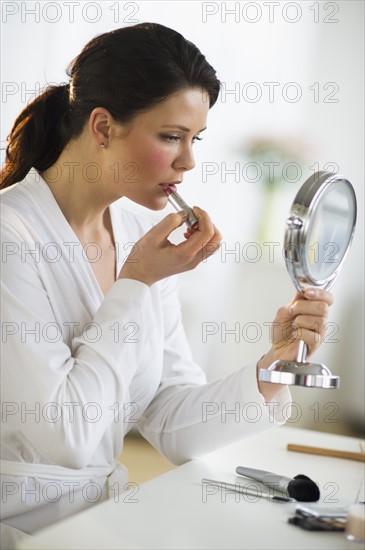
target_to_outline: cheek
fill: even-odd
[[[172,158],[171,152],[165,151],[160,148],[154,147],[150,147],[144,156],[144,160],[149,169],[153,171],[159,171],[164,169],[171,164]]]

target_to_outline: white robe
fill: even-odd
[[[35,169],[31,169],[24,180],[1,192],[2,284],[1,308],[2,332],[1,436],[2,521],[28,534],[106,498],[115,490],[115,482],[122,491],[128,476],[121,465],[115,470],[115,458],[122,453],[124,436],[133,426],[173,463],[179,464],[284,421],[287,415],[290,392],[284,388],[271,404],[266,404],[257,387],[255,363],[244,367],[223,379],[207,383],[203,371],[193,360],[182,326],[178,290],[178,276],[170,277],[149,287],[141,282],[129,279],[116,280],[105,298],[80,242],[65,218],[48,186]],[[151,223],[125,209],[121,199],[110,206],[114,237],[117,249],[116,276],[136,241],[150,229]],[[89,244],[88,253],[95,252],[95,262],[101,252],[95,244]]]

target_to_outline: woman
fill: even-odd
[[[32,532],[123,490],[128,477],[122,465],[115,464],[115,458],[121,454],[125,435],[133,425],[172,462],[179,464],[285,420],[282,414],[290,400],[288,388],[258,382],[257,370],[268,367],[277,358],[295,359],[298,331],[312,354],[320,342],[332,297],[327,291],[307,290],[306,300],[297,294],[291,304],[280,309],[274,320],[272,346],[263,358],[221,380],[208,383],[201,369],[194,363],[182,328],[176,274],[192,269],[219,247],[221,236],[206,212],[194,206],[199,228],[186,230],[184,242],[174,246],[168,239],[171,232],[186,221],[186,212],[170,214],[152,228],[144,219],[125,210],[119,198],[126,197],[152,210],[162,210],[167,202],[166,187],[182,183],[185,172],[194,168],[192,146],[206,126],[208,111],[217,100],[220,84],[213,69],[196,47],[174,31],[158,24],[144,23],[103,34],[90,41],[68,67],[69,85],[49,87],[20,113],[10,134],[6,163],[2,176],[3,326],[3,434],[1,467],[3,496],[2,519],[4,533]],[[254,417],[227,415],[222,419],[222,407],[231,411],[237,402],[254,406]]]

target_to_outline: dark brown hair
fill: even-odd
[[[174,30],[156,23],[141,23],[136,25],[122,28],[97,36],[88,43],[77,57],[72,60],[66,70],[70,80],[69,84],[47,86],[42,93],[26,106],[16,119],[8,138],[5,165],[1,172],[0,187],[8,187],[23,179],[32,166],[41,172],[54,164],[69,141],[81,134],[91,112],[96,107],[101,106],[107,109],[119,123],[128,123],[137,114],[166,99],[170,94],[186,88],[200,88],[208,93],[210,108],[216,102],[220,88],[220,82],[216,76],[216,72],[196,46]]]

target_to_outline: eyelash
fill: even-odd
[[[181,140],[181,137],[172,135],[163,135],[162,138],[163,140],[168,142],[169,143],[177,142]],[[195,136],[193,139],[193,143],[196,141],[202,141],[203,138],[201,137]]]

